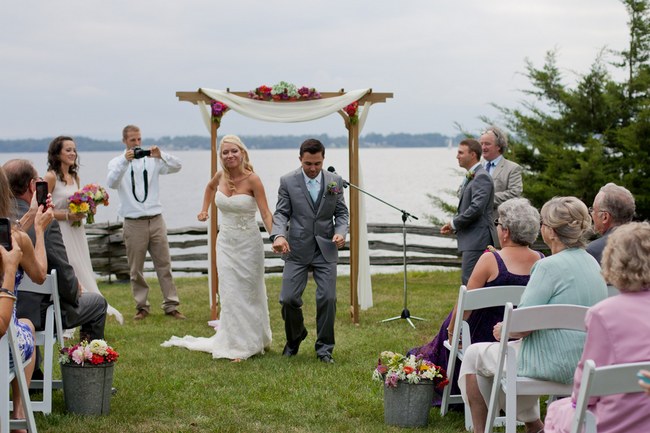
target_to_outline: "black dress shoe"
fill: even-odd
[[[318,359],[322,362],[327,364],[331,364],[335,363],[334,359],[333,358],[330,354],[327,354],[323,355],[318,355]]]
[[[282,355],[288,357],[295,356],[298,352],[301,342],[307,337],[308,333],[306,328],[303,333],[297,340],[291,343],[287,342],[284,347]]]

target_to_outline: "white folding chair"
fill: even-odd
[[[554,304],[514,309],[512,303],[506,303],[499,352],[499,357],[490,398],[486,427],[486,431],[492,431],[499,406],[499,392],[503,390],[506,396],[505,419],[506,433],[516,433],[517,395],[538,396],[542,395],[561,396],[571,395],[573,385],[524,377],[517,375],[517,355],[514,348],[508,344],[507,336],[514,333],[550,329],[565,329],[585,331],[585,325],[584,320],[588,307],[583,306],[560,304]]]
[[[608,297],[616,296],[616,295],[620,294],[620,292],[617,288],[612,285],[607,285],[608,295]]]
[[[64,346],[63,335],[63,330],[56,272],[53,268],[43,284],[36,284],[25,274],[19,288],[19,292],[32,292],[51,296],[52,305],[47,308],[44,330],[35,332],[35,342],[36,346],[43,346],[43,380],[32,380],[30,387],[32,389],[42,389],[43,397],[42,401],[32,401],[33,410],[47,414],[51,413],[52,405],[52,392],[53,388],[62,388],[62,384],[60,380],[53,380],[53,361],[58,358],[55,355],[55,343],[58,342],[60,347]]]
[[[37,432],[33,411],[29,396],[29,392],[26,379],[24,372],[24,367],[29,361],[23,363],[20,354],[20,350],[17,343],[17,331],[12,320],[6,334],[0,340],[0,386],[0,432],[8,432],[13,429],[27,428],[30,433]],[[9,397],[11,381],[17,378],[26,419],[22,420],[10,420],[10,413],[12,409],[12,403]],[[14,369],[10,370],[9,365],[10,357],[13,359]]]
[[[635,374],[641,369],[650,369],[650,361],[596,367],[594,361],[590,359],[585,361],[581,380],[581,384],[576,402],[576,408],[570,433],[597,433],[596,418],[594,414],[587,409],[590,397],[618,394],[642,392]]]
[[[454,324],[454,332],[450,342],[445,340],[444,345],[450,352],[446,373],[450,379],[450,383],[443,390],[441,409],[441,416],[447,415],[449,404],[463,403],[461,394],[451,395],[451,383],[456,367],[456,359],[462,362],[464,355],[464,350],[471,345],[471,331],[468,323],[462,318],[466,312],[484,308],[503,306],[509,301],[514,305],[518,304],[525,289],[523,285],[501,286],[495,286],[468,290],[465,285],[461,285],[457,305],[457,312]],[[465,427],[467,431],[472,429],[471,411],[465,406]],[[462,337],[462,345],[459,344]]]

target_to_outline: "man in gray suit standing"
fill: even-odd
[[[457,236],[458,248],[462,255],[461,271],[462,275],[462,284],[466,285],[477,261],[489,244],[493,245],[497,237],[493,222],[494,185],[491,177],[480,163],[482,150],[479,142],[472,139],[465,139],[459,143],[457,155],[459,166],[466,169],[467,173],[459,191],[459,202],[457,214],[451,221],[442,226],[440,230],[441,234],[448,234],[455,232]]]
[[[343,197],[344,182],[339,175],[322,170],[325,152],[323,144],[315,139],[307,139],[300,147],[301,168],[281,177],[271,236],[274,251],[282,254],[285,262],[280,300],[287,342],[282,354],[289,357],[297,354],[300,344],[307,336],[302,309],[302,295],[307,283],[308,271],[312,271],[316,283],[317,333],[315,348],[318,359],[326,363],[333,363],[334,325],[336,310],[336,285],[338,250],[344,246],[348,227],[349,213]]]
[[[508,144],[505,132],[494,126],[489,126],[482,134],[479,139],[482,149],[482,155],[485,162],[485,168],[492,177],[494,184],[494,211],[502,203],[507,200],[513,198],[520,197],[523,191],[522,170],[521,166],[513,162],[506,159],[503,154],[507,150]]]

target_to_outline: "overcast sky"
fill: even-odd
[[[1,2],[0,23],[0,138],[50,137],[61,134],[80,135],[104,139],[120,139],[121,128],[128,123],[139,124],[145,137],[207,134],[196,107],[176,100],[175,92],[203,87],[246,91],[263,84],[271,85],[282,80],[324,91],[348,90],[371,87],[376,92],[394,92],[394,100],[373,106],[363,133],[457,133],[455,122],[476,133],[481,128],[480,115],[499,119],[490,102],[514,108],[521,102],[528,81],[522,76],[526,57],[541,67],[546,51],[555,48],[567,82],[586,71],[603,48],[624,49],[627,42],[626,11],[618,0],[331,0],[233,1],[203,0],[126,0],[44,1],[22,0]],[[248,119],[230,111],[224,119],[219,134],[346,134],[338,114],[319,121],[294,124],[275,124]]]

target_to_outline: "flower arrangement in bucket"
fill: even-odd
[[[96,339],[89,341],[83,341],[70,347],[65,347],[60,350],[60,354],[59,362],[62,364],[72,363],[83,366],[87,363],[94,365],[115,363],[120,355],[104,340]]]
[[[383,381],[387,387],[397,387],[398,381],[405,381],[412,384],[416,384],[423,380],[429,380],[433,382],[436,387],[442,389],[448,382],[445,371],[440,367],[425,359],[420,356],[411,355],[407,356],[389,351],[385,351],[380,354],[377,366],[373,373],[373,379],[379,381]]]
[[[65,347],[60,350],[59,361],[61,365],[65,406],[68,411],[72,413],[87,415],[104,415],[110,413],[110,402],[112,387],[114,366],[119,356],[117,352],[103,340],[96,339],[89,341],[83,341],[70,347]]]
[[[384,383],[384,418],[386,424],[406,427],[427,426],[429,413],[434,395],[434,388],[442,389],[448,382],[445,370],[420,356],[411,355],[407,356],[389,351],[385,351],[380,354],[378,364],[373,373],[373,379]]]

